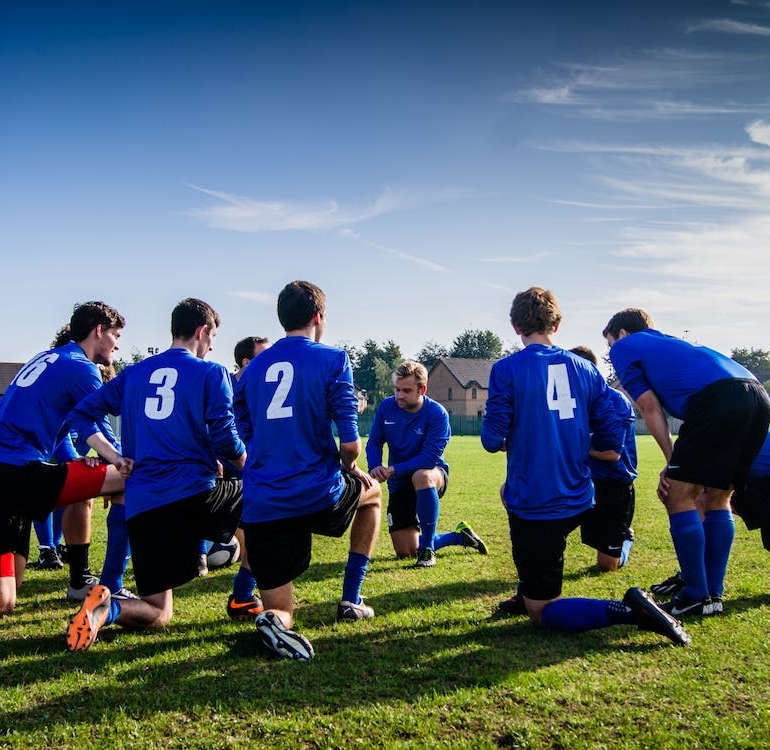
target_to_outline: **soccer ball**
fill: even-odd
[[[210,569],[222,568],[231,565],[240,559],[241,554],[240,543],[234,535],[229,541],[224,543],[214,542],[207,553],[207,562]]]

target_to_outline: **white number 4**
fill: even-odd
[[[560,419],[570,419],[574,418],[574,413],[577,406],[576,400],[572,397],[566,364],[562,363],[548,366],[547,397],[548,406],[550,410],[557,411]]]

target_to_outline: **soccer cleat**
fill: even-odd
[[[488,551],[486,546],[482,539],[478,536],[468,524],[462,521],[456,527],[455,532],[461,534],[463,538],[463,547],[470,547],[476,550],[482,555],[487,555]]]
[[[690,638],[681,623],[658,605],[649,593],[637,587],[631,587],[625,594],[622,602],[631,612],[634,616],[634,622],[641,629],[664,635],[677,645],[686,645],[690,642]]]
[[[209,572],[208,565],[207,555],[202,553],[198,555],[197,569],[197,573],[199,577],[203,577],[207,576]]]
[[[51,570],[58,570],[63,569],[64,565],[55,548],[47,546],[39,546],[39,556],[36,567],[40,569]]]
[[[68,554],[66,545],[60,543],[56,546],[56,550],[58,555],[61,560],[65,564],[69,562]]]
[[[125,587],[122,587],[111,594],[112,598],[119,600],[137,600],[141,598]]]
[[[685,587],[685,582],[679,570],[675,574],[661,582],[650,586],[650,591],[656,595],[661,597],[674,595]]]
[[[287,628],[275,613],[268,610],[261,613],[257,616],[255,621],[257,630],[264,648],[283,658],[302,660],[311,660],[315,654],[310,642],[303,636]]]
[[[73,651],[85,650],[91,646],[97,637],[99,629],[105,622],[109,613],[111,595],[109,589],[103,585],[96,585],[86,596],[80,609],[67,627],[66,636],[66,643],[68,650]]]
[[[253,595],[249,600],[242,602],[236,601],[234,594],[231,594],[228,599],[226,608],[228,616],[234,620],[253,620],[256,616],[264,611],[263,603],[259,598]]]
[[[711,599],[712,608],[711,615],[724,614],[724,609],[722,597],[718,596],[712,596]]]
[[[425,547],[418,550],[417,559],[413,567],[423,568],[432,567],[436,566],[436,559],[435,552],[430,548]]]
[[[522,596],[521,596],[517,593],[507,599],[500,601],[498,605],[498,612],[502,614],[510,616],[515,615],[526,615],[527,613],[526,605]]]
[[[674,597],[670,601],[660,605],[663,610],[675,617],[687,616],[691,615],[696,616],[706,616],[714,613],[712,601],[709,596],[701,600],[691,600],[686,598],[680,594]]]
[[[361,602],[357,604],[347,601],[342,601],[338,604],[337,615],[337,622],[353,622],[364,619],[370,619],[374,617],[374,611],[372,607],[364,603],[363,597]]]
[[[89,573],[88,573],[83,577],[84,585],[78,588],[71,585],[68,586],[66,597],[69,602],[84,602],[90,591],[99,584],[99,579],[95,576]]]

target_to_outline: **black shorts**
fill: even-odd
[[[724,379],[711,384],[689,398],[686,405],[684,417],[666,474],[671,479],[723,490],[742,486],[748,478],[751,464],[764,443],[770,423],[770,400],[764,388],[758,381],[739,379]]]
[[[260,589],[267,590],[277,588],[294,580],[308,569],[311,560],[312,534],[341,538],[354,518],[363,490],[363,482],[357,477],[343,472],[345,486],[342,494],[335,504],[329,508],[313,514],[270,521],[241,524],[244,530],[249,563]]]
[[[242,482],[234,479],[218,479],[212,489],[136,515],[127,520],[127,525],[132,555],[132,564],[138,592],[143,597],[175,588],[198,576],[197,562],[201,538],[225,543],[232,537],[239,523],[242,509]]]
[[[29,559],[29,555],[31,528],[31,523],[30,519],[19,515],[13,515],[0,514],[0,555],[5,553],[12,552],[22,555],[25,559]]]
[[[751,478],[745,486],[734,492],[731,501],[733,512],[740,516],[749,530],[761,528],[763,544],[770,551],[770,534],[770,477],[762,477],[760,478]]]
[[[624,539],[632,522],[635,508],[635,494],[634,485],[623,481],[594,479],[595,497],[595,505],[586,515],[581,527],[581,539],[583,543],[613,558],[620,558]]]
[[[38,521],[44,521],[53,509],[66,482],[68,469],[66,463],[59,464],[40,462],[32,462],[22,465],[0,463],[0,517],[6,515],[18,515]]]
[[[390,490],[387,511],[388,528],[390,533],[407,528],[419,528],[419,522],[416,511],[416,491],[411,481],[411,475],[401,480],[394,490]],[[446,471],[441,467],[435,467],[443,473],[443,484],[438,490],[438,495],[441,499],[447,490],[449,478]]]
[[[514,562],[519,579],[519,590],[523,596],[536,600],[550,600],[561,596],[565,548],[568,535],[584,522],[586,516],[590,510],[565,519],[545,520],[530,520],[521,518],[512,513],[508,515]]]

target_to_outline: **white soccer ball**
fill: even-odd
[[[207,562],[210,569],[222,568],[231,565],[239,560],[241,555],[240,543],[234,535],[229,541],[224,543],[214,542],[209,550],[207,554]]]

